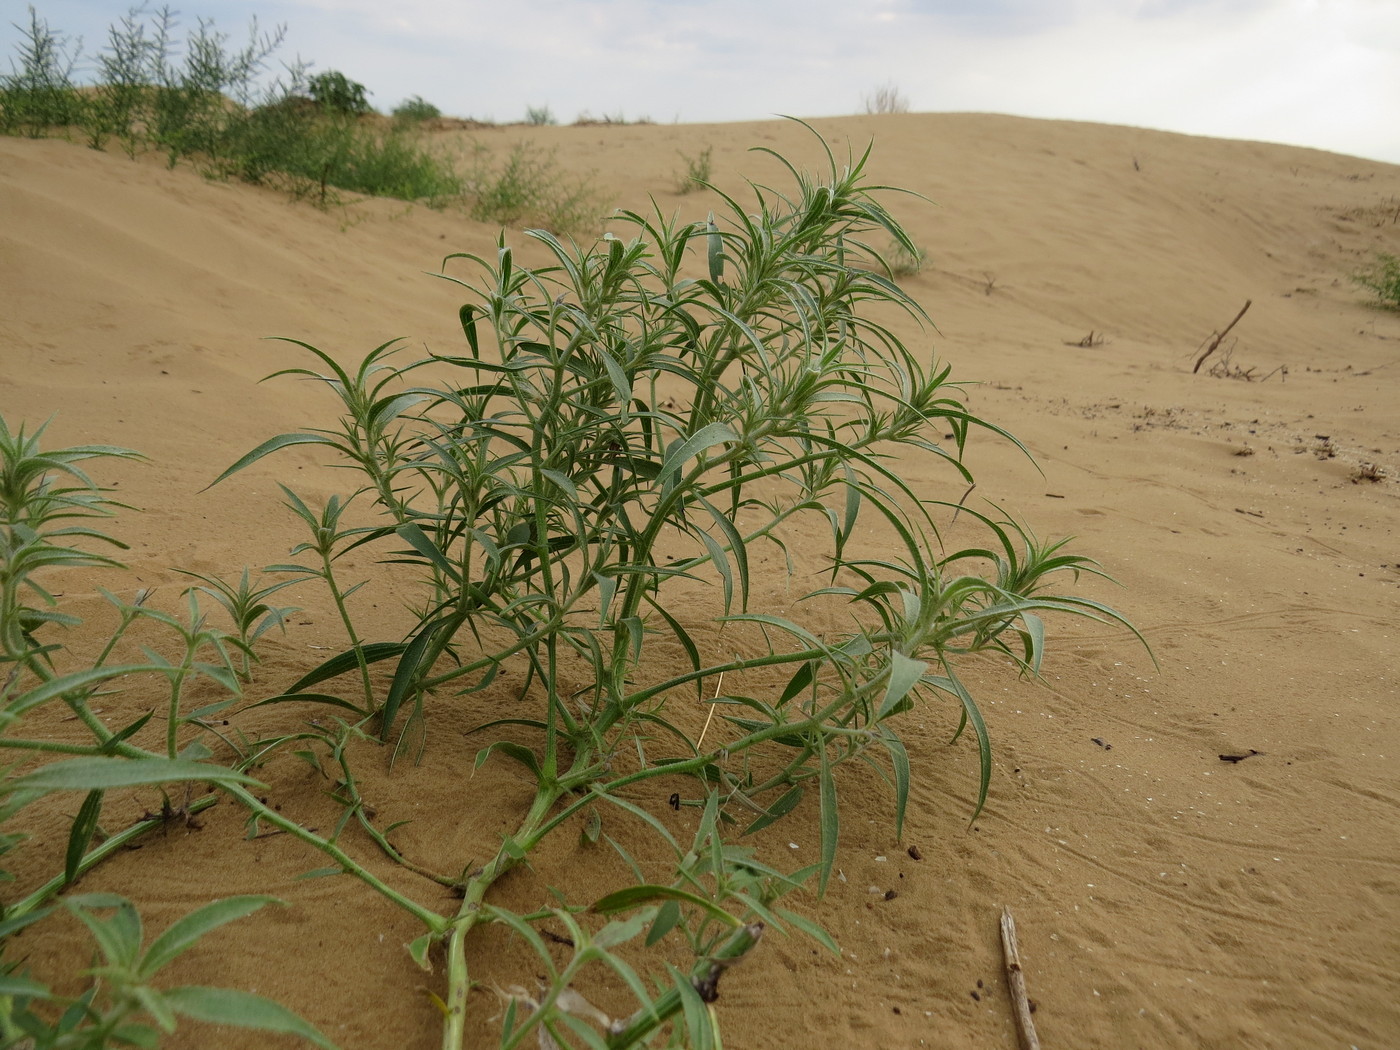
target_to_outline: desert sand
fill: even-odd
[[[987,807],[973,824],[977,752],[967,739],[949,745],[956,714],[934,703],[905,723],[915,782],[904,840],[894,838],[889,787],[860,771],[840,784],[850,809],[828,898],[801,902],[841,943],[841,959],[774,935],[720,989],[726,1044],[739,1050],[868,1047],[1012,1048],[1016,1041],[996,929],[1002,906],[1013,909],[1037,1025],[1045,1048],[1383,1048],[1400,1046],[1400,639],[1400,314],[1376,308],[1349,277],[1378,250],[1400,253],[1400,167],[1321,152],[1115,127],[981,115],[900,115],[815,121],[836,151],[874,141],[873,178],[924,195],[891,200],[928,261],[905,285],[938,325],[901,334],[952,365],[973,409],[1016,434],[1036,459],[985,433],[968,446],[976,493],[1013,511],[1043,537],[1068,535],[1122,584],[1085,579],[1078,591],[1112,604],[1143,631],[1161,669],[1127,630],[1083,621],[1055,623],[1042,683],[989,659],[967,668],[992,733],[996,766]],[[304,339],[350,362],[395,336],[413,351],[457,346],[459,291],[431,275],[449,251],[490,252],[498,230],[451,213],[377,200],[320,211],[275,193],[58,141],[0,140],[0,411],[11,424],[51,420],[49,442],[124,444],[150,460],[99,469],[133,507],[114,524],[135,577],[86,572],[60,580],[63,608],[101,620],[95,586],[154,586],[171,602],[183,585],[174,567],[225,574],[280,560],[299,538],[274,481],[322,498],[348,483],[313,450],[291,450],[204,492],[223,467],[270,435],[330,423],[334,407],[324,393],[268,373],[307,362],[270,335]],[[284,836],[245,841],[241,814],[225,804],[101,865],[81,886],[130,895],[154,930],[214,896],[266,891],[288,903],[216,931],[181,961],[169,979],[258,990],[297,1010],[348,1050],[419,1050],[439,1043],[433,983],[405,954],[415,923],[349,879],[296,879],[323,860]],[[595,181],[608,204],[705,217],[709,194],[676,195],[679,154],[712,147],[716,183],[738,193],[744,176],[777,179],[775,164],[747,150],[766,145],[810,166],[819,152],[802,127],[773,123],[489,129],[471,133],[492,148],[528,136]],[[455,700],[436,713],[421,766],[362,765],[383,822],[412,819],[396,841],[427,864],[491,841],[525,791],[504,764],[469,774],[477,712]],[[309,585],[283,593],[302,609],[285,635],[268,635],[254,690],[276,691],[342,644],[327,600]],[[546,906],[553,885],[582,903],[613,886],[567,832],[499,889],[519,908]],[[533,980],[529,955],[494,934],[481,941],[472,1038],[487,1046],[496,986]],[[335,819],[322,780],[290,758],[261,772],[289,808],[310,823]],[[75,923],[57,918],[25,950],[40,976],[81,965],[86,949]],[[71,799],[14,859],[22,888],[53,872]],[[787,866],[816,857],[815,822],[804,819],[765,832],[764,854]],[[169,1047],[274,1047],[297,1043],[186,1023]],[[370,636],[396,639],[408,624],[390,581],[359,609]],[[1194,358],[1249,300],[1253,305],[1196,375]],[[453,907],[447,895],[401,871],[394,876],[434,906]],[[112,799],[110,821],[139,816],[150,796]],[[308,716],[276,709],[256,729]],[[930,496],[958,498],[942,474]],[[354,568],[383,582],[368,554]]]

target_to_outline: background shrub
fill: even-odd
[[[1372,291],[1383,304],[1392,308],[1400,308],[1400,257],[1385,253],[1379,253],[1374,264],[1369,268],[1355,275],[1355,282]]]
[[[343,73],[331,70],[311,77],[306,84],[308,95],[319,107],[327,112],[350,115],[363,115],[373,111],[366,98],[367,93],[364,85],[348,79]]]
[[[871,93],[865,96],[864,101],[865,113],[870,114],[884,114],[905,113],[909,112],[910,106],[908,100],[894,83],[888,83],[877,88]]]
[[[0,130],[7,134],[21,133],[33,137],[41,137],[54,127],[65,127],[77,123],[81,109],[81,101],[71,79],[80,51],[80,45],[53,31],[30,6],[28,25],[16,25],[22,35],[16,46],[17,54],[12,73],[0,78]]]
[[[556,233],[574,233],[597,229],[602,208],[588,179],[570,175],[560,168],[553,153],[544,151],[528,143],[517,143],[502,162],[483,149],[478,149],[473,169],[465,179],[466,191],[472,200],[472,216],[480,221],[511,225],[526,224],[544,227]]]
[[[416,123],[441,117],[440,109],[420,96],[415,95],[399,104],[392,112],[392,116],[397,120],[410,123]]]

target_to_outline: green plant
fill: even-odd
[[[184,916],[142,950],[142,922],[132,902],[113,894],[88,894],[68,897],[63,905],[87,927],[99,951],[101,962],[85,972],[93,981],[86,993],[74,1000],[63,1000],[39,982],[13,972],[0,975],[0,1036],[7,1046],[57,1047],[90,1050],[113,1046],[155,1046],[162,1035],[175,1031],[178,1015],[202,1021],[299,1036],[319,1047],[334,1050],[334,1044],[301,1018],[265,997],[229,989],[189,986],[158,989],[150,983],[153,977],[212,930],[277,900],[263,896],[234,897],[216,901]],[[56,1022],[48,1021],[38,1004],[65,1007]]]
[[[397,120],[409,123],[419,123],[440,118],[442,114],[439,108],[421,97],[415,95],[399,104],[392,112],[392,116]]]
[[[533,126],[546,126],[555,125],[557,121],[548,105],[543,106],[526,106],[526,123]]]
[[[207,587],[190,589],[188,622],[147,607],[149,591],[128,602],[107,593],[118,612],[116,627],[95,659],[75,665],[65,646],[39,637],[53,629],[79,626],[78,618],[57,610],[55,598],[38,578],[59,569],[119,568],[112,558],[79,545],[124,546],[93,525],[120,507],[80,465],[91,459],[137,459],[130,450],[96,444],[48,451],[41,446],[42,431],[12,430],[0,417],[0,748],[17,757],[61,756],[33,771],[0,779],[1,854],[21,844],[30,807],[53,793],[82,792],[85,798],[70,821],[62,872],[19,899],[0,902],[0,956],[12,936],[51,914],[49,902],[102,860],[178,813],[193,814],[213,803],[212,794],[191,802],[188,787],[197,782],[229,789],[257,783],[243,772],[205,762],[212,752],[201,742],[207,718],[227,708],[238,695],[228,648],[242,648],[260,632],[256,607],[266,593],[204,577]],[[67,1001],[0,957],[0,1041],[6,1046],[97,1048],[112,1045],[154,1046],[161,1032],[173,1031],[176,1014],[299,1035],[321,1046],[332,1045],[309,1024],[267,999],[234,990],[187,987],[158,990],[149,983],[158,972],[212,929],[264,906],[271,897],[243,897],[214,902],[180,919],[143,950],[140,918],[131,902],[111,894],[69,896],[64,903],[91,931],[102,957],[88,991]],[[135,742],[155,714],[152,709],[114,732],[89,705],[118,678],[152,675],[169,686],[163,747],[150,751]],[[167,794],[161,810],[110,836],[99,831],[107,791],[186,784],[185,802],[176,810]],[[146,645],[139,663],[110,661],[135,623],[171,627],[182,644],[179,659],[172,661]],[[92,735],[87,744],[26,734],[36,712],[60,704]],[[239,638],[229,638],[207,626],[197,607],[196,592],[213,594],[242,617]],[[197,677],[211,681],[230,695],[189,712],[182,702],[185,690]],[[181,742],[180,734],[194,727],[196,735]]]
[[[72,80],[72,73],[81,51],[81,42],[72,43],[39,18],[34,7],[30,5],[28,25],[14,25],[21,35],[16,46],[19,60],[10,74],[0,78],[0,131],[10,134],[21,132],[31,137],[40,137],[53,128],[64,128],[77,122],[81,102]]]
[[[327,204],[341,190],[442,205],[463,195],[463,180],[452,159],[427,147],[413,127],[415,120],[400,119],[387,129],[356,119],[369,111],[363,86],[332,70],[306,79],[303,66],[292,66],[288,83],[264,84],[267,64],[286,36],[283,26],[264,34],[254,21],[245,44],[235,49],[211,21],[200,20],[177,47],[175,14],[166,7],[148,17],[136,7],[109,29],[107,44],[97,60],[98,83],[79,93],[69,76],[79,53],[32,11],[14,74],[0,79],[0,132],[42,135],[57,127],[77,126],[95,148],[116,137],[130,155],[153,148],[165,152],[172,164],[192,157],[206,175],[281,186],[296,196]],[[431,107],[417,98],[404,105],[421,119]]]
[[[693,157],[682,152],[680,155],[685,167],[684,173],[677,177],[676,191],[683,195],[707,185],[712,175],[712,146],[707,146]]]
[[[540,229],[528,232],[551,262],[525,267],[502,239],[494,256],[450,255],[443,273],[470,297],[460,311],[464,348],[393,367],[387,343],[350,371],[324,351],[305,346],[325,371],[293,370],[328,387],[344,409],[337,427],[275,436],[244,455],[215,482],[289,445],[322,445],[357,470],[379,520],[350,531],[339,524],[345,500],[318,512],[288,492],[293,509],[312,531],[313,566],[282,568],[331,583],[352,644],[266,704],[311,702],[355,711],[358,720],[321,741],[338,771],[337,797],[390,859],[405,861],[364,811],[347,745],[368,731],[402,757],[428,747],[425,712],[443,693],[476,694],[512,709],[470,730],[484,736],[472,764],[506,758],[533,787],[533,799],[485,862],[462,859],[460,876],[426,874],[461,897],[456,910],[443,915],[376,881],[335,839],[320,839],[231,785],[232,795],[411,912],[425,928],[409,949],[422,966],[440,958],[446,970],[444,1049],[463,1045],[470,987],[469,947],[478,926],[504,925],[531,949],[544,989],[505,989],[499,1046],[719,1046],[713,1001],[720,978],[770,930],[801,932],[835,947],[820,926],[774,902],[814,878],[820,896],[835,870],[841,821],[838,775],[855,764],[875,768],[893,785],[892,825],[901,834],[913,775],[898,724],[919,700],[946,700],[955,741],[968,728],[980,761],[974,816],[985,800],[992,771],[990,734],[956,667],[969,653],[996,651],[1034,675],[1044,654],[1046,612],[1126,623],[1102,603],[1045,589],[1050,578],[1100,570],[1002,516],[961,509],[986,526],[988,546],[943,551],[937,517],[958,504],[907,482],[907,457],[927,457],[960,492],[972,479],[961,454],[974,428],[1010,437],[967,410],[949,373],[886,326],[892,311],[923,321],[919,305],[870,265],[872,234],[917,250],[864,179],[868,152],[842,166],[830,152],[822,179],[789,168],[791,192],[756,186],[750,206],[720,193],[726,215],[694,223],[623,211],[618,221],[631,232],[581,247]],[[625,885],[598,899],[521,915],[489,899],[493,885],[565,826],[598,843],[606,814],[650,827],[672,859],[662,874],[620,851]],[[375,542],[419,581],[418,621],[405,638],[366,644],[352,626],[335,575],[336,551]],[[815,817],[820,846],[818,863],[790,874],[765,865],[737,841],[799,811]],[[701,814],[695,839],[683,845],[633,797],[645,787]],[[617,975],[637,1006],[628,1016],[606,1016],[581,991],[598,969]],[[749,604],[765,581],[756,554],[772,549],[796,598],[787,610]],[[643,979],[628,960],[665,940],[694,960]],[[804,624],[807,609],[845,607],[851,627],[834,635]],[[312,688],[358,672],[367,708]],[[565,927],[573,954],[561,965],[537,928],[545,920]],[[825,524],[825,550],[790,547],[799,519]],[[381,660],[394,666],[387,690],[376,694],[366,669]],[[872,534],[891,552],[871,555]]]
[[[917,245],[911,243],[909,246],[892,240],[884,258],[892,277],[907,277],[915,275],[921,271],[925,258],[925,252]]]
[[[464,180],[466,193],[471,200],[471,213],[477,220],[509,225],[528,223],[544,227],[560,234],[588,232],[597,229],[601,208],[596,199],[596,192],[588,180],[572,176],[561,169],[552,152],[545,152],[527,142],[514,145],[502,163],[483,150],[479,150],[473,168]]]
[[[1383,305],[1393,308],[1400,308],[1400,257],[1385,253],[1378,253],[1373,264],[1368,268],[1354,275],[1354,281],[1373,292]]]
[[[372,111],[367,99],[365,85],[349,80],[342,72],[331,70],[309,77],[306,86],[307,94],[320,108],[327,112],[348,115],[362,115]]]

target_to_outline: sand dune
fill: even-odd
[[[904,842],[890,832],[888,788],[871,776],[843,782],[845,796],[880,819],[847,821],[838,882],[819,911],[845,952],[840,961],[776,936],[722,990],[727,1045],[738,1048],[1015,1046],[996,933],[1002,904],[1015,910],[1038,1025],[1046,1047],[1288,1048],[1400,1046],[1400,708],[1396,689],[1400,579],[1400,314],[1373,308],[1349,276],[1378,249],[1400,254],[1400,167],[1313,151],[1094,125],[981,115],[905,115],[816,121],[833,150],[875,141],[874,178],[924,195],[894,204],[928,261],[908,282],[939,328],[916,338],[953,365],[975,410],[1015,432],[1039,463],[986,436],[968,451],[980,498],[1007,505],[1044,537],[1070,533],[1125,586],[1086,580],[1083,592],[1113,603],[1144,631],[1162,670],[1124,630],[1060,624],[1043,683],[1024,682],[991,660],[972,667],[998,756],[989,804],[970,827],[977,757],[966,741],[948,747],[949,714],[932,710],[908,729],[917,785]],[[0,411],[10,422],[52,419],[52,441],[125,444],[152,461],[109,468],[124,499],[146,511],[119,519],[139,582],[178,588],[172,566],[225,573],[280,559],[299,537],[278,506],[275,478],[316,496],[338,491],[345,478],[312,452],[289,451],[206,493],[200,490],[237,456],[270,435],[329,423],[333,406],[320,390],[265,374],[305,361],[273,335],[304,339],[350,361],[392,337],[445,350],[461,340],[454,287],[430,276],[448,251],[490,251],[496,230],[454,215],[380,200],[322,212],[270,192],[60,142],[0,139]],[[298,1010],[348,1049],[436,1046],[436,1016],[401,945],[417,933],[409,919],[339,880],[294,881],[318,861],[284,837],[244,843],[238,814],[220,806],[198,830],[181,828],[101,867],[83,885],[132,895],[154,927],[208,898],[239,892],[274,892],[291,906],[220,931],[188,956],[180,980],[255,988]],[[800,126],[765,124],[516,128],[475,132],[488,145],[536,138],[572,170],[590,171],[610,204],[704,216],[712,201],[674,193],[679,156],[711,145],[718,184],[738,193],[741,177],[779,178],[760,145],[813,165],[818,150]],[[468,799],[513,798],[521,788],[491,766],[464,783],[460,758],[430,750],[421,768],[393,773],[414,849],[447,857],[466,840],[457,816]],[[324,601],[309,590],[294,599],[309,611],[270,646],[264,673],[275,683],[313,666],[337,635]],[[564,840],[501,891],[524,908],[547,903],[545,887],[569,878],[585,901],[595,875]],[[188,1027],[168,1046],[274,1046],[276,1040]],[[529,983],[530,962],[503,949],[484,965],[483,982]],[[1251,307],[1199,375],[1191,367],[1201,345],[1250,300]],[[292,769],[271,771],[275,789],[313,801],[322,787]],[[32,957],[40,971],[82,941],[63,926]],[[405,625],[392,595],[365,615],[388,638]],[[798,826],[772,848],[814,858],[816,835]],[[95,577],[69,580],[65,603],[91,613]],[[1219,362],[1254,379],[1207,374]],[[1388,476],[1360,481],[1363,463]]]

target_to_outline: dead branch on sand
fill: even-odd
[[[1196,360],[1193,369],[1193,374],[1198,373],[1201,365],[1218,347],[1228,333],[1239,321],[1252,304],[1252,300],[1246,300],[1244,305],[1235,317],[1223,331],[1215,334],[1209,345],[1205,350]]]
[[[1000,923],[1002,943],[1008,984],[1016,1017],[1021,1050],[1040,1050],[1040,1045],[1031,1016],[1031,1008],[1026,992],[1024,976],[1020,961],[1014,920],[1008,908],[1004,908]]]

